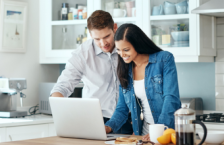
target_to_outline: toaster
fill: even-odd
[[[202,98],[180,98],[181,104],[182,104],[181,107],[186,107],[192,109],[196,111],[196,115],[202,115],[203,113],[203,102]]]

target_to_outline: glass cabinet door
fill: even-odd
[[[164,50],[170,51],[175,53],[179,55],[183,55],[181,54],[187,55],[187,53],[192,54],[190,55],[197,53],[195,52],[197,51],[193,50],[196,46],[197,45],[193,46],[192,44],[196,44],[196,29],[193,23],[192,24],[193,20],[196,24],[196,16],[189,14],[189,8],[192,1],[184,0],[151,0],[150,5],[150,16],[151,38],[154,43]]]
[[[65,0],[67,1],[61,0],[47,0],[49,1],[45,1],[45,6],[44,4],[43,9],[48,10],[45,16],[44,15],[45,21],[45,26],[44,33],[46,37],[45,44],[46,48],[45,49],[45,53],[46,57],[70,57],[72,51],[73,51],[84,42],[87,40],[88,31],[87,30],[87,21],[88,5],[88,1],[90,0]]]
[[[136,17],[136,11],[135,2],[136,4],[135,0],[127,0],[129,1],[125,0],[102,0],[102,5],[101,3],[102,10],[104,10],[110,13],[113,18],[123,18],[132,17]]]
[[[93,0],[95,1],[95,5],[94,9],[96,10],[98,9],[106,11],[110,13],[113,18],[114,22],[119,26],[125,23],[132,23],[137,25],[140,27],[142,27],[142,13],[139,9],[143,8],[142,7],[142,0]]]
[[[189,19],[180,19],[178,20],[169,20],[163,21],[155,20],[151,21],[151,37],[153,42],[161,48],[170,47],[189,47]]]

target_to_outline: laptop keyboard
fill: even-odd
[[[107,135],[107,138],[114,137],[114,136]]]

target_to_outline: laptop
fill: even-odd
[[[108,134],[106,134],[101,108],[99,99],[93,98],[68,98],[54,97],[50,97],[49,99],[52,113],[55,126],[57,135],[62,137],[81,138],[89,139],[102,140],[108,140],[115,139],[118,137],[129,137],[130,135]]]

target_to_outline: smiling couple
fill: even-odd
[[[148,124],[164,124],[170,128],[174,128],[174,113],[181,105],[179,97],[179,93],[176,66],[175,65],[174,56],[170,53],[161,49],[154,44],[139,27],[133,24],[123,24],[118,29],[109,13],[101,10],[97,10],[88,18],[87,23],[90,34],[92,38],[84,43],[72,53],[72,57],[68,61],[64,70],[58,79],[57,83],[51,92],[51,96],[56,97],[66,97],[70,96],[74,89],[82,79],[84,84],[83,93],[83,97],[96,98],[100,100],[106,133],[127,134],[144,135],[143,140],[149,140],[148,130]]]

